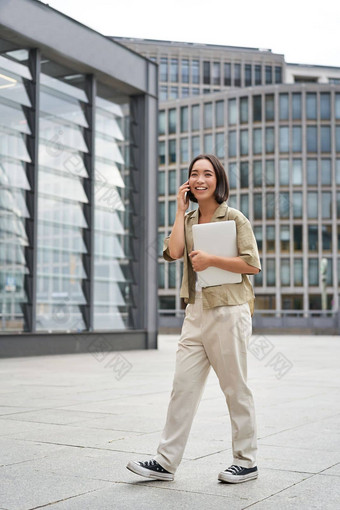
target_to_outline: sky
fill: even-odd
[[[282,3],[271,0],[235,0],[231,2],[227,0],[172,0],[168,2],[160,0],[49,0],[48,5],[105,35],[139,38],[251,47],[271,49],[275,53],[284,54],[286,61],[292,63],[336,66],[340,68],[340,0],[323,0],[322,2],[313,0],[286,0]]]

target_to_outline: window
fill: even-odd
[[[301,94],[299,93],[293,93],[292,98],[292,118],[293,120],[297,120],[301,119]]]
[[[288,153],[289,151],[289,130],[288,126],[283,126],[279,128],[279,139],[280,153]]]
[[[188,108],[186,105],[185,107],[181,107],[180,112],[181,133],[189,131],[188,130]]]
[[[307,159],[307,184],[310,185],[315,185],[315,187],[318,183],[318,173],[317,160],[315,159]]]
[[[307,126],[307,152],[309,153],[313,153],[317,152],[317,127],[315,126]]]
[[[266,263],[267,265],[267,275],[266,273],[267,286],[275,286],[276,279],[275,274],[275,259],[267,259]]]
[[[245,86],[251,86],[252,84],[252,68],[251,64],[245,64]]]
[[[237,167],[236,163],[229,163],[228,177],[229,181],[230,188],[233,189],[237,188],[237,178],[238,180],[237,171]]]
[[[176,174],[176,170],[169,170],[168,173],[168,194],[171,195],[176,194],[177,192]]]
[[[340,118],[340,93],[336,93],[335,96],[335,117],[338,121]]]
[[[216,149],[216,154],[218,158],[222,158],[223,159],[225,155],[224,148],[224,133],[217,133],[216,136],[216,141],[215,145]]]
[[[224,125],[224,102],[222,99],[221,101],[217,101],[215,104],[215,123],[216,127],[223,127]]]
[[[322,250],[325,251],[331,251],[332,249],[332,226],[330,225],[323,225],[321,226],[322,234]]]
[[[182,76],[181,77],[181,81],[184,83],[189,83],[189,60],[187,59],[183,59],[181,63],[181,72]]]
[[[164,57],[163,56],[160,60],[160,82],[167,82],[168,80],[168,59]]]
[[[204,153],[209,154],[213,153],[213,135],[211,134],[206,134],[208,135],[204,135]]]
[[[158,173],[158,191],[159,195],[165,195],[165,173],[166,172],[162,171]]]
[[[318,217],[318,196],[317,192],[308,192],[307,195],[307,217],[311,219],[319,218]]]
[[[211,102],[209,103],[205,103],[204,106],[204,128],[207,129],[212,128],[213,117],[212,113],[212,104]]]
[[[220,63],[218,62],[213,62],[213,82],[212,80],[213,85],[220,85],[221,83],[221,78]]]
[[[279,195],[279,202],[280,218],[289,218],[290,214],[290,204],[289,193],[287,192],[280,192]]]
[[[272,84],[273,79],[272,78],[272,67],[270,66],[265,66],[265,83],[268,84]]]
[[[290,263],[289,259],[283,257],[280,261],[280,271],[281,285],[284,286],[289,286],[290,284]]]
[[[160,86],[160,101],[166,101],[168,97],[168,87],[166,86]]]
[[[172,200],[168,202],[168,223],[169,225],[173,225],[175,221],[176,215],[177,206],[177,202]],[[169,264],[169,266],[175,266],[175,264]]]
[[[316,93],[307,93],[306,96],[306,116],[307,120],[316,120],[317,116],[317,108],[316,97]]]
[[[248,98],[246,97],[244,97],[240,99],[240,122],[243,123],[248,123]]]
[[[192,139],[192,158],[193,158],[200,154],[200,140],[199,136],[193,136]]]
[[[266,121],[273,121],[274,119],[274,95],[270,94],[265,96],[265,113]]]
[[[292,176],[292,184],[295,185],[302,185],[302,160],[300,159],[293,159]]]
[[[193,131],[196,131],[200,129],[200,105],[193,105],[192,108],[191,112],[192,116],[191,122]]]
[[[262,219],[262,194],[260,193],[255,193],[254,196],[253,204],[254,210],[254,219]]]
[[[158,207],[158,226],[164,226],[165,224],[165,202],[159,202]]]
[[[329,159],[322,159],[321,162],[321,184],[324,185],[331,185],[332,178],[331,177],[331,160]]]
[[[178,87],[172,86],[170,88],[169,99],[177,99],[178,97]]]
[[[229,99],[228,102],[228,121],[229,125],[232,125],[237,123],[237,114],[236,99]]]
[[[255,85],[261,85],[262,83],[262,70],[261,65],[255,65]]]
[[[266,229],[266,249],[267,253],[274,253],[275,251],[275,227],[273,226],[267,226]]]
[[[248,130],[241,130],[240,133],[240,154],[243,155],[248,155],[248,141],[249,143],[248,136]]]
[[[164,288],[165,286],[165,264],[163,263],[159,263],[158,266],[158,288]]]
[[[266,160],[266,186],[274,186],[275,184],[275,169],[274,160]]]
[[[265,135],[266,141],[265,140],[266,146],[266,153],[273,153],[274,151],[274,141],[275,143],[274,134],[274,128],[266,128],[265,133],[266,137]]]
[[[256,122],[261,122],[262,118],[262,98],[259,94],[258,96],[253,96],[253,121]]]
[[[173,134],[176,133],[177,125],[177,114],[176,109],[170,109],[168,112],[168,130],[169,134]]]
[[[275,66],[275,83],[277,84],[282,83],[282,68],[278,66]]]
[[[332,197],[331,192],[322,192],[322,218],[325,219],[331,219],[332,217]]]
[[[262,161],[254,161],[253,164],[253,183],[254,187],[261,187],[262,185]]]
[[[160,141],[158,145],[159,151],[159,165],[164,165],[165,163],[165,143],[163,140],[161,143]]]
[[[336,152],[340,152],[340,126],[336,126]]]
[[[262,251],[263,235],[262,230],[262,226],[255,226],[253,230],[254,230],[254,234],[257,242],[258,250],[260,252]]]
[[[303,261],[300,257],[299,259],[294,259],[294,286],[302,286],[303,284]]]
[[[180,141],[180,162],[183,163],[187,163],[189,159],[189,155],[188,138],[182,138]]]
[[[294,225],[293,228],[294,249],[294,252],[300,252],[302,251],[303,241],[303,236],[302,225]]]
[[[316,258],[310,258],[308,261],[308,277],[309,285],[312,286],[318,286],[319,284],[319,268],[318,259]]]
[[[313,225],[308,225],[308,250],[311,252],[318,252],[318,225],[315,225],[311,224]]]
[[[321,152],[324,153],[330,153],[331,151],[331,130],[330,126],[321,126]]]
[[[203,64],[203,83],[206,84],[210,84],[210,62],[208,61],[204,61]]]
[[[163,110],[161,111],[159,111],[159,135],[164,135],[165,133],[165,111]]]
[[[241,65],[239,64],[234,64],[234,86],[239,87],[241,86]]]
[[[302,152],[302,128],[299,126],[293,126],[292,135],[292,146],[293,152]]]
[[[280,251],[283,252],[289,252],[290,248],[290,232],[289,225],[281,225],[280,230]]]
[[[231,84],[231,64],[229,63],[224,63],[224,85],[226,86],[230,86]]]
[[[176,141],[174,138],[173,140],[169,140],[168,144],[169,154],[169,159],[168,157],[169,164],[177,162],[176,161]]]
[[[302,192],[293,192],[293,217],[296,218],[302,218]]]
[[[173,58],[171,59],[170,76],[170,81],[174,83],[177,83],[178,81],[178,60],[177,58]]]
[[[168,264],[168,268],[169,284],[169,288],[176,288],[176,264],[174,263],[172,264]]]
[[[271,193],[266,193],[266,219],[274,219],[275,217],[275,194],[270,192]]]
[[[241,188],[248,188],[249,186],[249,166],[248,162],[241,162],[240,169],[240,184]]]
[[[328,93],[321,93],[320,96],[320,114],[321,120],[329,120],[331,117],[330,98],[330,94]]]
[[[335,164],[335,176],[336,184],[339,185],[340,183],[340,159],[336,159]]]
[[[261,154],[262,152],[262,128],[255,128],[253,131],[253,154]]]
[[[236,155],[236,131],[229,131],[228,140],[228,153],[229,157],[235,157]]]
[[[194,84],[199,84],[200,82],[199,61],[200,60],[193,60],[191,64],[191,71],[192,75],[191,76],[193,85]]]
[[[289,118],[289,105],[288,94],[286,93],[279,95],[279,116],[280,120],[288,120]]]
[[[189,87],[182,87],[181,92],[181,96],[182,98],[189,97]]]
[[[240,197],[240,207],[241,211],[245,216],[249,218],[249,194],[241,194]]]
[[[287,186],[289,185],[289,163],[288,159],[283,159],[279,161],[279,179],[280,185]]]

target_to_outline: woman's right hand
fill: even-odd
[[[185,212],[187,209],[189,205],[189,198],[187,193],[190,191],[189,181],[186,181],[185,183],[180,186],[178,191],[177,198],[177,210],[181,212]]]

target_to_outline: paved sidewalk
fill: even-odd
[[[195,420],[183,460],[173,482],[148,481],[124,469],[129,460],[146,460],[155,453],[165,419],[173,375],[177,335],[159,336],[159,350],[113,353],[64,355],[5,359],[0,360],[0,509],[23,510],[49,507],[54,510],[73,510],[176,509],[231,509],[274,510],[331,509],[340,508],[340,419],[339,379],[340,336],[254,336],[249,347],[249,382],[254,394],[257,415],[259,444],[258,461],[259,479],[236,485],[217,482],[218,471],[226,468],[232,461],[229,418],[226,405],[215,375],[212,371]]]

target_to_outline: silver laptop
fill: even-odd
[[[225,257],[234,257],[238,256],[237,239],[236,224],[234,220],[227,220],[193,225],[192,227],[194,246],[193,250],[201,250],[214,255]],[[242,274],[229,271],[214,267],[208,267],[207,269],[197,272],[198,283],[203,287],[214,286],[224,284],[242,283]]]

